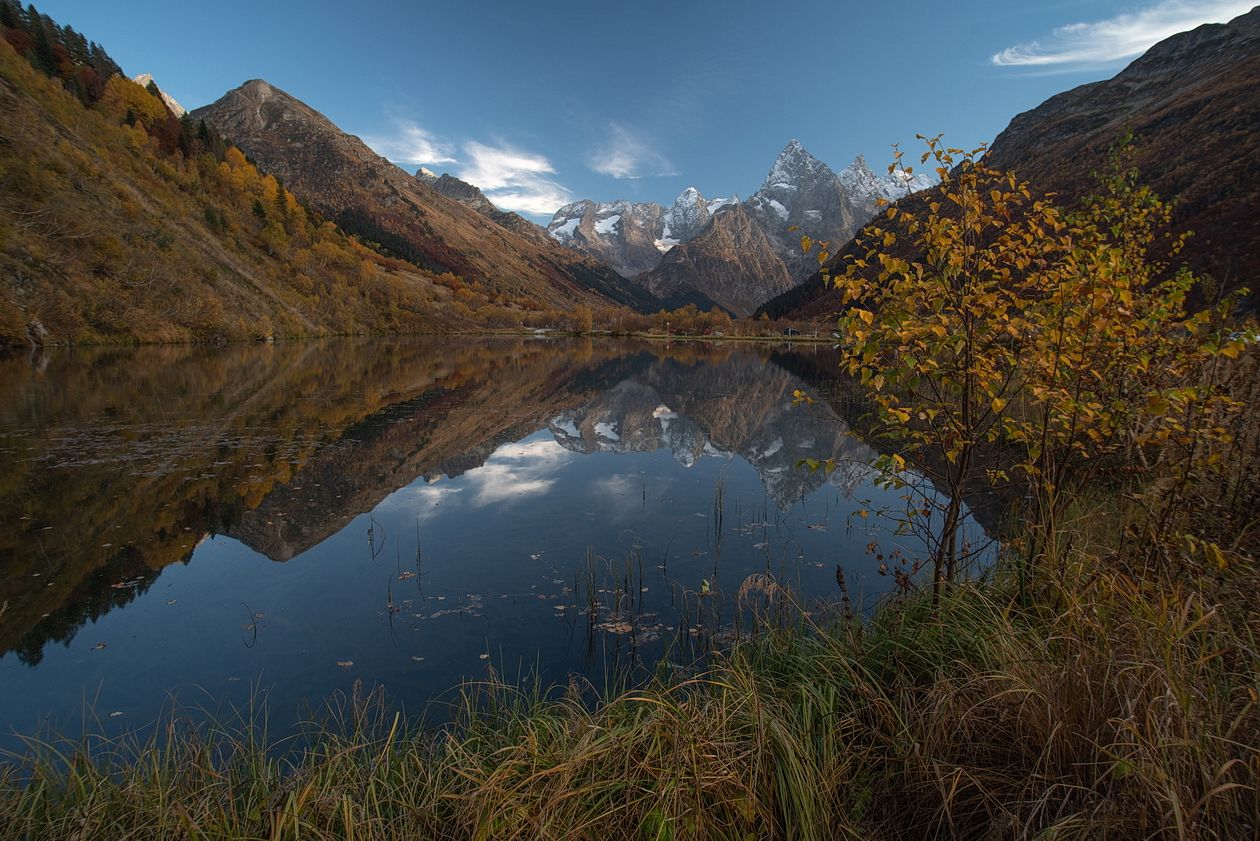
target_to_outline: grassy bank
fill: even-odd
[[[440,733],[409,728],[374,697],[345,700],[308,733],[310,746],[281,759],[260,726],[170,724],[160,738],[143,744],[119,742],[82,744],[43,747],[7,769],[0,783],[0,838],[802,838],[1253,838],[1260,829],[1260,714],[1257,710],[1256,568],[1244,565],[1195,587],[1169,579],[1143,581],[1080,554],[1060,578],[1056,609],[1019,610],[1003,577],[950,589],[935,609],[927,595],[913,595],[883,606],[870,621],[770,633],[734,648],[709,671],[690,680],[666,679],[595,705],[575,686],[559,701],[497,683],[469,686],[455,723]]]

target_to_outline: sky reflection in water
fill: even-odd
[[[857,511],[897,504],[896,493],[875,487],[868,464],[875,456],[831,407],[845,398],[827,379],[836,361],[822,353],[593,342],[484,341],[310,342],[278,346],[82,352],[0,362],[0,543],[0,684],[0,729],[29,733],[44,718],[73,733],[88,705],[109,729],[142,726],[174,696],[186,704],[241,704],[257,686],[269,689],[273,724],[284,730],[311,703],[362,680],[415,712],[465,679],[498,673],[559,683],[575,672],[599,684],[617,667],[650,668],[663,654],[681,665],[750,617],[734,610],[734,594],[751,573],[769,574],[803,605],[838,597],[836,566],[842,566],[852,596],[868,603],[891,586],[867,548],[921,552],[918,544]],[[803,458],[838,458],[841,468],[827,477],[795,466]],[[832,399],[798,406],[792,391],[821,389]]]

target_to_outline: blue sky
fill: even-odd
[[[1243,14],[1252,3],[1227,0],[1140,0],[1136,2],[850,2],[815,0],[781,3],[633,0],[629,2],[324,2],[320,0],[217,0],[212,4],[145,0],[43,0],[38,8],[97,41],[132,75],[146,72],[187,108],[205,105],[250,78],[262,78],[300,98],[401,165],[451,172],[483,188],[495,203],[543,221],[563,202],[580,198],[669,201],[690,184],[709,197],[754,192],[784,143],[795,136],[817,157],[838,169],[862,152],[875,169],[888,162],[892,142],[916,150],[915,133],[944,133],[951,145],[970,147],[990,140],[1016,115],[1060,91],[1112,75],[1153,42],[1174,32]]]

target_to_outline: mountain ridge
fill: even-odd
[[[688,186],[668,207],[652,202],[632,202],[622,199],[606,203],[585,199],[569,203],[558,209],[547,226],[548,233],[556,240],[605,262],[625,278],[631,278],[656,266],[665,252],[675,245],[689,240],[701,231],[716,212],[738,201],[737,197],[706,199],[695,186]]]
[[[1224,24],[1206,24],[1160,41],[1112,77],[1056,94],[1036,107],[1015,116],[993,142],[984,158],[991,167],[1012,170],[1038,192],[1054,194],[1069,208],[1094,190],[1094,172],[1102,170],[1113,146],[1131,133],[1140,180],[1173,203],[1172,230],[1193,232],[1178,258],[1196,272],[1211,274],[1223,289],[1235,288],[1260,274],[1260,181],[1260,137],[1254,127],[1260,124],[1260,6]],[[807,319],[826,317],[840,309],[839,296],[816,274],[798,289],[788,291],[758,309],[771,316]],[[1254,284],[1243,309],[1254,312],[1260,309],[1260,284]],[[851,257],[851,244],[833,251],[833,268]],[[928,192],[912,200],[927,201]],[[881,224],[898,230],[897,222]]]
[[[879,202],[900,189],[910,193],[929,184],[920,176],[908,179],[875,176],[860,155],[840,175],[810,153],[793,137],[776,158],[758,190],[738,206],[742,215],[718,214],[701,232],[667,252],[657,266],[634,279],[654,294],[670,289],[677,294],[686,289],[698,290],[737,316],[748,316],[768,300],[793,289],[816,269],[816,259],[800,249],[800,236],[805,233],[818,240],[844,241],[877,212]]]
[[[212,103],[192,111],[193,118],[209,122],[311,205],[346,228],[431,271],[451,272],[482,286],[507,301],[569,309],[576,305],[606,306],[616,304],[640,309],[650,305],[639,292],[628,287],[617,274],[596,261],[542,237],[513,230],[514,221],[492,217],[484,210],[450,197],[373,152],[360,138],[347,134],[311,106],[261,79],[252,79]]]

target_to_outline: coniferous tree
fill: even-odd
[[[50,76],[55,75],[57,70],[56,57],[53,48],[53,36],[49,31],[49,21],[43,16],[32,5],[28,7],[28,23],[33,44],[30,60],[35,67]]]
[[[0,0],[0,26],[12,29],[21,29],[21,14],[20,7],[17,7],[12,0]]]

